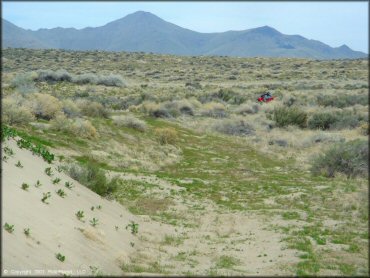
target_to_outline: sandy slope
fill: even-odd
[[[140,223],[138,219],[117,203],[106,200],[70,178],[66,174],[57,172],[55,164],[48,164],[41,158],[24,149],[19,149],[14,139],[4,142],[2,147],[8,146],[16,153],[6,162],[2,162],[2,227],[7,223],[14,225],[14,232],[10,233],[3,228],[2,249],[2,274],[13,275],[23,274],[28,275],[56,275],[57,270],[66,270],[65,274],[78,275],[92,275],[91,269],[99,270],[105,275],[116,275],[122,274],[119,265],[127,261],[128,257],[135,249],[130,243],[136,243],[136,237],[124,228],[133,220]],[[82,209],[85,214],[85,223],[78,220],[74,213]],[[51,192],[51,197],[48,204],[44,204],[41,200],[45,192]],[[100,224],[93,228],[88,221],[94,217],[98,219]],[[54,175],[50,177],[44,173],[45,168],[52,166]],[[64,262],[60,262],[56,257],[57,252],[63,254],[66,258]],[[62,198],[55,193],[60,188],[68,195]],[[67,181],[73,182],[74,187],[70,190],[63,185]],[[21,188],[22,182],[31,185],[26,192]],[[53,185],[51,181],[58,176],[61,180],[59,184]],[[30,236],[25,236],[23,229],[30,228]],[[14,165],[19,160],[24,167],[20,169]],[[37,180],[41,182],[41,187],[34,187]],[[99,205],[103,208],[91,210],[91,206],[95,207]],[[114,227],[118,225],[118,230]]]

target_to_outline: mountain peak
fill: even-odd
[[[345,44],[344,44],[340,46],[339,49],[346,50],[352,50]]]
[[[272,35],[277,35],[281,34],[280,32],[273,28],[267,25],[264,26],[252,29],[254,32],[258,32],[258,33],[271,36]]]
[[[143,11],[136,11],[136,12],[129,14],[123,18],[132,18],[145,19],[143,18],[152,19],[160,19],[159,17],[149,12]]]

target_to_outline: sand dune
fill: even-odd
[[[106,200],[61,172],[57,171],[55,163],[49,164],[29,151],[18,147],[14,138],[3,143],[3,147],[7,146],[13,150],[15,154],[2,164],[2,209],[2,227],[6,223],[14,226],[14,230],[11,234],[3,229],[2,270],[3,275],[55,275],[59,272],[72,275],[90,275],[99,272],[105,275],[118,275],[123,274],[120,265],[128,260],[128,255],[136,249],[136,237],[124,228],[132,221],[140,222],[137,218],[116,202]],[[43,193],[51,192],[51,197],[47,200],[48,204],[41,201]],[[84,211],[84,222],[78,220],[75,214],[80,210]],[[49,176],[44,172],[46,167],[52,167],[53,176]],[[65,256],[64,262],[60,262],[56,257],[57,252]],[[67,195],[63,198],[55,192],[61,188]],[[74,187],[70,190],[63,185],[68,181],[72,182]],[[94,228],[89,221],[95,217],[99,223]],[[22,183],[27,183],[30,187],[26,190],[22,189]],[[62,180],[57,184],[51,183],[56,177]],[[19,160],[24,168],[14,166]],[[28,227],[30,231],[29,237],[24,232]],[[39,179],[41,186],[34,186]],[[96,207],[100,205],[100,210]]]

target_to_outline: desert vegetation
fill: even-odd
[[[244,275],[255,274],[320,275],[368,275],[368,187],[368,60],[320,60],[273,58],[189,57],[122,52],[4,49],[2,138],[15,138],[19,147],[29,150],[52,165],[60,158],[60,168],[46,168],[44,174],[55,187],[55,201],[65,202],[74,192],[72,182],[59,179],[58,173],[65,173],[103,198],[119,202],[134,214],[146,220],[142,223],[131,222],[109,227],[117,232],[124,228],[140,240],[140,245],[151,251],[150,255],[139,252],[121,265],[123,273],[139,273],[197,275]],[[94,230],[104,226],[103,210],[97,204],[74,211],[74,220]],[[276,97],[272,102],[259,104],[256,99],[268,90]],[[51,192],[39,193],[42,203],[50,204]],[[146,229],[145,221],[157,227],[151,235]],[[264,223],[249,225],[252,215]],[[3,148],[7,159],[12,158],[12,150]],[[10,160],[22,171],[22,162]],[[63,262],[66,258],[59,252],[58,261]],[[264,245],[264,236],[273,242]],[[130,248],[137,249],[139,244],[132,244]]]

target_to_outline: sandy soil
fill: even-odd
[[[2,274],[13,275],[56,275],[58,270],[65,271],[66,274],[79,275],[91,275],[93,270],[113,275],[123,274],[119,266],[126,261],[130,253],[134,251],[131,242],[136,243],[137,238],[124,228],[132,221],[141,222],[119,204],[102,198],[63,173],[59,173],[54,164],[48,164],[41,158],[24,149],[19,149],[14,139],[10,139],[2,145],[8,146],[16,153],[5,162],[2,162],[2,227],[6,223],[14,225],[14,230],[11,234],[3,229],[2,248]],[[85,211],[84,223],[78,220],[74,213],[80,210]],[[49,204],[44,204],[41,200],[45,192],[50,192],[51,196],[48,200]],[[67,195],[63,198],[56,194],[57,189],[63,189]],[[89,222],[94,217],[98,219],[98,226],[92,227]],[[56,258],[56,253],[60,253],[66,257],[63,263]],[[49,177],[44,171],[48,167],[52,167],[53,176]],[[70,190],[63,185],[67,181],[72,182],[74,187]],[[23,182],[30,186],[27,191],[21,188]],[[54,185],[51,180],[58,177],[62,180]],[[26,236],[24,232],[26,228],[30,228],[30,235]],[[19,160],[24,168],[14,166]],[[37,180],[41,182],[41,186],[35,187]],[[100,205],[101,209],[95,208]],[[91,210],[94,205],[95,209]]]
[[[199,203],[195,200],[184,200],[176,195],[168,211],[180,216],[179,225],[172,225],[145,215],[132,215],[122,206],[116,202],[104,199],[64,174],[57,171],[57,165],[53,164],[49,165],[39,157],[24,149],[19,149],[14,139],[4,143],[16,153],[2,164],[3,189],[2,194],[3,207],[2,214],[3,223],[14,225],[14,230],[11,234],[3,229],[3,274],[12,275],[56,275],[58,271],[73,275],[90,275],[94,274],[115,275],[136,275],[132,269],[141,265],[140,275],[176,274],[211,275],[279,275],[289,274],[289,270],[285,266],[298,261],[297,252],[285,248],[281,241],[282,235],[270,230],[267,225],[272,220],[253,212],[235,213],[220,210],[210,202]],[[167,195],[171,189],[178,193],[179,187],[153,176],[144,176],[121,173],[121,178],[148,182],[159,186],[154,192]],[[235,266],[224,268],[219,266],[219,261],[225,256],[236,260]],[[133,235],[125,227],[132,220],[139,224],[139,235]],[[80,209],[85,212],[84,222],[79,221],[75,215]],[[44,204],[41,200],[45,192],[50,192],[49,204]],[[89,222],[94,217],[100,221],[96,227],[92,227]],[[53,175],[48,177],[45,172],[46,167],[52,167]],[[65,256],[65,262],[59,261],[56,257],[57,252]],[[67,195],[63,198],[55,192],[62,188]],[[63,185],[67,181],[72,182],[74,187],[70,190]],[[29,184],[29,188],[24,191],[21,187],[23,182]],[[51,181],[57,177],[62,180],[54,185]],[[25,227],[30,229],[30,235],[26,236],[24,232]],[[127,265],[127,271],[122,272],[121,265]],[[24,168],[14,166],[19,160]],[[204,206],[202,210],[192,209],[196,206]],[[41,182],[41,186],[35,187],[37,180]],[[152,267],[154,265],[159,266],[159,270]]]

